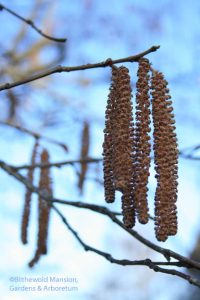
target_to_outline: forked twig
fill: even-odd
[[[0,4],[0,10],[4,10],[6,11],[17,18],[24,22],[31,27],[42,36],[50,40],[57,42],[65,43],[67,39],[65,38],[56,38],[48,35],[41,30],[36,26],[32,20],[28,19],[25,18],[20,15],[14,11],[2,4]]]

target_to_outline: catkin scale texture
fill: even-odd
[[[136,95],[136,115],[135,136],[134,138],[135,146],[134,165],[135,163],[134,174],[134,198],[136,209],[137,216],[140,223],[144,224],[148,222],[148,205],[147,198],[148,186],[147,188],[149,174],[150,162],[150,153],[151,149],[150,138],[149,134],[151,130],[150,127],[150,112],[149,77],[150,65],[148,59],[142,57],[139,61],[139,65],[137,74],[138,78],[136,85],[137,92]]]
[[[116,111],[115,104],[116,106],[117,92],[117,69],[116,67],[112,67],[112,76],[111,81],[110,92],[108,98],[105,116],[104,142],[103,145],[103,163],[104,179],[105,199],[107,203],[109,203],[114,202],[115,198],[115,192],[113,176],[113,168],[112,170],[113,162],[112,164],[113,156],[113,136],[117,121],[116,117],[115,116]]]
[[[134,132],[132,110],[132,101],[131,103],[132,93],[129,72],[127,68],[123,66],[119,68],[118,76],[118,84],[119,98],[117,104],[118,109],[117,112],[118,120],[117,125],[117,129],[115,132],[115,153],[113,161],[114,178],[115,188],[123,193],[122,200],[122,209],[123,219],[125,226],[130,228],[134,226],[135,222],[135,210],[133,196],[133,158],[134,136]]]
[[[168,94],[169,90],[167,87],[167,82],[164,78],[163,74],[159,72],[154,72],[152,79],[152,109],[154,128],[154,147],[155,165],[157,184],[155,199],[155,230],[156,236],[159,241],[165,241],[169,235],[175,235],[177,231],[177,212],[176,203],[177,199],[178,157],[177,138],[175,132],[175,123],[172,105],[171,96]]]
[[[132,227],[135,223],[135,213],[133,201],[133,133],[133,126],[132,107],[131,98],[132,98],[129,72],[127,68],[123,66],[118,68],[114,66],[112,68],[112,77],[109,96],[108,97],[106,112],[106,124],[104,132],[103,154],[104,160],[103,162],[104,166],[104,175],[105,197],[107,202],[114,202],[114,195],[116,190],[122,192],[122,210],[124,223],[126,227]]]

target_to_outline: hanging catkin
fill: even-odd
[[[49,225],[50,207],[47,201],[45,200],[40,196],[39,195],[38,202],[38,234],[37,247],[36,252],[34,257],[29,264],[30,267],[33,267],[34,265],[39,259],[42,254],[47,254],[47,245],[48,229]],[[52,197],[52,190],[50,174],[50,168],[41,168],[39,186],[40,191],[46,195]],[[41,163],[46,164],[50,163],[49,162],[49,157],[48,150],[44,149],[41,154]]]
[[[155,166],[157,182],[157,186],[155,198],[155,228],[156,236],[159,241],[165,241],[169,235],[175,235],[177,231],[177,210],[176,206],[177,194],[177,184],[178,158],[177,139],[175,131],[175,123],[172,105],[171,97],[169,94],[169,90],[167,87],[167,83],[162,73],[155,71],[152,77],[152,107],[154,130],[153,137],[154,135],[154,146]]]
[[[30,213],[31,199],[32,193],[33,192],[29,189],[26,190],[24,206],[23,211],[21,227],[21,240],[23,244],[27,244],[28,242],[28,237],[27,239],[28,233],[28,229]],[[37,150],[38,146],[38,139],[36,139],[35,142],[32,153],[31,158],[31,165],[34,165],[36,161]],[[33,184],[34,168],[30,168],[28,171],[27,180],[32,184]]]
[[[88,121],[85,121],[83,124],[82,134],[81,151],[80,155],[80,159],[84,160],[85,159],[89,156],[90,137],[90,130]],[[81,194],[83,191],[83,187],[86,175],[88,168],[88,164],[86,163],[82,163],[78,181],[78,187]]]
[[[139,61],[139,66],[137,74],[138,78],[136,85],[137,92],[136,95],[136,114],[135,137],[135,150],[134,161],[135,165],[134,170],[134,198],[136,209],[137,216],[140,223],[144,224],[148,222],[148,211],[147,194],[148,190],[147,186],[148,182],[150,163],[150,154],[151,148],[149,132],[150,132],[150,100],[149,89],[150,91],[149,82],[149,75],[150,65],[148,59],[142,57]]]
[[[114,132],[114,147],[113,164],[114,180],[115,188],[123,193],[122,200],[122,208],[123,220],[126,227],[130,228],[134,226],[135,222],[135,210],[133,200],[133,169],[134,133],[133,127],[132,106],[131,100],[132,96],[132,92],[129,71],[126,67],[122,66],[118,70],[118,85],[117,85],[119,97],[117,100],[116,109],[116,113],[117,119],[116,128]]]
[[[105,197],[107,202],[114,202],[114,194],[115,190],[121,191],[123,195],[122,198],[122,213],[125,226],[131,228],[135,223],[135,214],[133,200],[133,117],[132,119],[131,89],[129,72],[127,68],[123,66],[119,68],[112,66],[112,78],[106,111],[106,126],[104,132],[103,157],[104,155],[104,175]]]
[[[50,207],[48,204],[46,200],[39,196],[38,202],[39,218],[38,245],[38,249],[40,253],[45,254],[47,253],[47,241],[48,231],[49,219]],[[49,171],[51,170],[48,168],[42,168],[41,171],[39,184],[39,188],[42,193],[44,193],[49,196],[52,196],[51,181]],[[44,149],[41,154],[41,163],[48,164],[49,162],[49,155],[46,149]]]
[[[111,81],[110,90],[107,103],[105,115],[105,127],[104,132],[103,155],[103,162],[104,180],[105,200],[108,204],[114,202],[115,198],[115,191],[113,173],[113,146],[114,148],[113,136],[117,121],[117,118],[115,117],[116,107],[116,102],[118,98],[117,93],[117,82],[118,68],[114,66],[112,66],[112,76]]]

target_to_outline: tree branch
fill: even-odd
[[[155,272],[159,272],[163,273],[177,276],[187,281],[191,284],[196,286],[200,288],[200,281],[199,281],[191,276],[182,272],[178,271],[174,269],[168,269],[160,267],[158,266],[160,265],[175,266],[181,266],[185,265],[179,262],[153,262],[149,259],[142,260],[138,260],[130,261],[132,260],[122,259],[123,260],[116,259],[109,253],[100,250],[88,245],[81,239],[76,231],[72,228],[64,215],[53,205],[52,206],[52,207],[57,213],[59,215],[63,222],[79,243],[81,244],[85,251],[90,251],[95,253],[103,257],[110,262],[113,263],[123,266],[132,265],[137,265],[146,266],[155,271]]]
[[[179,156],[180,154],[181,158],[193,160],[200,160],[200,157],[199,156],[195,156],[194,152],[195,154],[195,152],[200,150],[200,146],[199,144],[191,147],[188,147],[180,151]]]
[[[31,27],[42,36],[52,41],[58,42],[65,43],[67,39],[65,38],[56,38],[48,35],[43,32],[34,24],[32,20],[24,18],[14,11],[2,4],[0,4],[0,10],[4,10],[6,11],[17,18],[24,22]]]
[[[81,159],[77,159],[64,161],[45,164],[43,163],[37,163],[32,165],[28,164],[26,164],[18,166],[13,166],[11,167],[17,171],[24,169],[44,168],[48,168],[55,167],[59,168],[65,165],[71,165],[89,163],[97,163],[102,162],[103,158],[97,158],[87,157],[89,158]],[[20,126],[0,121],[0,125],[5,125],[13,127],[21,131],[29,134],[35,137],[36,138],[40,138],[45,139],[53,143],[55,143],[64,148],[67,150],[67,146],[64,144],[51,139],[51,138],[46,137],[42,136],[39,134],[29,130],[25,128],[20,127]],[[200,160],[200,157],[193,156],[192,153],[200,149],[200,145],[197,145],[190,148],[190,153],[188,154],[184,153],[187,152],[188,148],[187,148],[180,150],[179,155],[181,158],[195,160]],[[151,157],[152,160],[155,157]]]
[[[59,210],[52,203],[57,203],[69,205],[76,207],[88,209],[108,216],[113,222],[117,224],[130,234],[135,238],[150,248],[162,254],[168,261],[169,264],[171,257],[176,259],[180,262],[175,265],[195,268],[200,270],[200,263],[196,262],[181,255],[171,250],[159,247],[141,236],[135,231],[131,229],[127,229],[121,221],[117,218],[115,214],[105,207],[86,203],[78,202],[68,201],[57,199],[50,197],[43,193],[36,187],[35,187],[25,179],[25,177],[18,173],[13,168],[1,161],[0,162],[0,167],[8,173],[24,184],[29,189],[38,194],[50,204],[54,210],[58,213]],[[155,264],[150,260],[144,260],[141,264],[147,266],[152,269],[156,272],[159,272],[178,276],[186,280],[192,284],[200,287],[200,282],[194,278],[189,275],[185,274],[174,269],[168,269],[162,268]],[[124,265],[129,262],[126,260],[116,260],[109,254],[96,249],[87,245],[79,238],[76,232],[76,237],[82,245],[87,250],[95,252],[100,255],[104,257],[112,262]],[[68,227],[72,233],[73,229]],[[61,218],[62,213],[59,213]],[[132,266],[135,263],[131,262]],[[62,221],[64,218],[62,215]]]
[[[0,125],[7,126],[14,128],[22,132],[32,136],[33,137],[37,139],[42,139],[48,141],[50,143],[56,144],[57,145],[61,147],[67,152],[68,150],[68,148],[66,144],[60,142],[53,139],[49,137],[44,136],[36,132],[35,132],[23,127],[16,124],[11,123],[7,122],[0,121]]]
[[[102,159],[100,158],[92,158],[88,157],[88,158],[76,160],[71,160],[59,162],[44,164],[44,163],[42,164],[38,163],[33,165],[29,165],[25,164],[17,167],[11,166],[17,171],[24,169],[44,168],[54,167],[58,167],[59,168],[65,165],[73,165],[79,163],[79,164],[90,163],[97,163],[102,162]]]
[[[46,195],[27,181],[25,177],[13,170],[13,168],[3,162],[0,162],[0,166],[9,174],[13,176],[34,192],[38,194],[49,203],[52,207],[60,216],[67,227],[73,234],[82,245],[86,251],[92,251],[104,257],[108,260],[113,263],[124,265],[130,264],[131,265],[145,265],[154,270],[154,271],[177,276],[188,281],[190,283],[196,286],[200,287],[200,282],[196,279],[186,274],[181,272],[174,269],[166,269],[158,266],[158,264],[163,265],[173,265],[176,263],[176,266],[182,267],[182,266],[195,268],[200,270],[200,265],[199,263],[182,256],[170,250],[162,248],[141,237],[138,233],[130,229],[126,229],[121,221],[118,220],[114,213],[105,207],[89,204],[78,202],[66,201],[52,198]],[[89,209],[106,215],[110,217],[114,222],[127,231],[133,236],[137,239],[142,242],[149,247],[164,255],[168,260],[168,262],[153,263],[150,259],[146,259],[142,261],[135,261],[122,260],[118,260],[114,258],[108,253],[99,250],[87,245],[82,241],[78,235],[71,227],[65,218],[52,202],[54,202],[71,205],[76,207]],[[178,262],[170,263],[170,257],[176,258],[180,261]]]
[[[68,205],[72,206],[91,210],[107,216],[115,223],[120,227],[130,234],[133,237],[143,244],[155,251],[163,255],[169,262],[171,258],[172,258],[176,259],[180,261],[186,265],[184,266],[189,266],[200,270],[200,263],[183,256],[173,251],[159,246],[146,239],[138,233],[135,230],[126,228],[122,222],[118,219],[114,213],[107,208],[103,206],[100,206],[87,203],[69,201],[57,199],[52,199],[52,202],[57,203]]]
[[[67,72],[77,71],[82,70],[97,68],[107,67],[111,66],[115,64],[129,62],[136,62],[142,57],[152,52],[154,52],[160,48],[160,46],[153,46],[147,50],[136,55],[123,58],[119,59],[113,60],[109,58],[106,60],[99,63],[88,64],[76,66],[69,67],[61,66],[57,66],[49,70],[44,71],[38,74],[33,75],[27,78],[11,83],[6,83],[0,86],[0,91],[8,89],[28,83],[42,78],[56,73]]]
[[[107,216],[115,223],[127,232],[133,237],[139,241],[143,244],[155,251],[163,255],[169,262],[171,258],[173,258],[183,263],[187,267],[192,267],[200,270],[200,263],[183,256],[173,251],[159,246],[146,239],[136,232],[135,230],[126,228],[122,222],[116,217],[117,213],[112,212],[106,207],[93,204],[85,203],[78,201],[61,200],[54,198],[48,196],[42,192],[36,187],[31,184],[26,178],[17,172],[9,165],[2,161],[0,161],[0,167],[9,174],[25,185],[29,189],[33,192],[36,193],[48,202],[53,203],[58,203],[75,207],[80,208],[87,209]]]
[[[14,170],[15,169],[17,171],[24,169],[44,168],[48,168],[55,167],[59,168],[66,165],[71,165],[88,163],[97,163],[102,162],[103,159],[101,158],[97,158],[87,157],[89,158],[81,159],[77,159],[64,161],[51,163],[46,164],[42,163],[42,164],[39,163],[31,165],[30,164],[26,164],[18,166],[12,166]],[[181,150],[179,154],[181,158],[195,160],[200,160],[200,157],[195,157],[189,154],[184,154]],[[153,157],[150,158],[153,159]]]
[[[194,161],[199,160],[200,160],[200,157],[189,154],[181,153],[180,156],[182,158],[192,160],[196,160]]]

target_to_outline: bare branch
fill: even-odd
[[[71,165],[89,163],[98,163],[102,162],[102,158],[86,157],[88,158],[80,159],[75,159],[57,162],[46,164],[41,164],[39,163],[31,165],[26,164],[19,166],[15,166],[17,167],[11,166],[17,171],[25,169],[46,168],[53,167],[59,168],[66,165]],[[180,150],[179,155],[182,158],[196,160],[200,160],[200,157],[196,157],[191,154],[192,153],[200,148],[200,146],[198,145],[197,145],[193,147],[190,154],[185,154],[185,151],[188,149],[184,149]],[[40,135],[37,133],[31,132],[28,130],[12,124],[6,123],[0,121],[0,124],[5,125],[11,126],[23,131],[27,130],[26,131],[27,133],[31,133],[34,137],[38,137]],[[64,144],[61,144],[59,143],[60,146],[65,147],[63,146],[68,147]],[[50,138],[42,137],[44,139],[48,139]],[[154,159],[152,156],[151,159]]]
[[[193,160],[200,160],[200,156],[195,156],[195,152],[199,150],[200,149],[200,145],[199,144],[191,147],[184,148],[186,149],[181,150],[179,154],[181,158]]]
[[[115,60],[113,60],[109,58],[106,60],[99,63],[88,64],[76,66],[69,67],[61,66],[57,66],[49,70],[44,71],[38,74],[36,74],[18,81],[11,83],[6,83],[0,86],[0,91],[8,89],[28,83],[42,78],[56,73],[76,71],[90,69],[99,68],[112,66],[114,64],[129,62],[136,62],[142,57],[152,52],[154,52],[160,48],[160,46],[153,46],[147,50],[136,55],[123,58]]]
[[[173,251],[159,246],[146,239],[136,232],[135,230],[126,228],[122,222],[116,217],[117,213],[111,212],[107,207],[76,201],[62,200],[50,197],[41,192],[39,189],[26,180],[26,178],[17,172],[16,172],[14,168],[2,161],[0,161],[0,167],[9,174],[14,177],[32,191],[40,196],[47,201],[51,203],[58,203],[75,207],[80,208],[87,209],[107,216],[115,223],[127,232],[132,236],[143,244],[155,251],[161,254],[169,261],[173,258],[181,262],[186,266],[195,268],[200,270],[200,263],[183,256]]]
[[[182,158],[192,160],[196,160],[194,161],[199,160],[200,160],[200,157],[189,154],[181,153],[180,156]]]
[[[83,159],[75,160],[71,160],[65,161],[52,163],[46,164],[41,164],[27,165],[27,164],[16,167],[12,167],[17,171],[24,169],[44,168],[54,167],[58,167],[59,168],[65,165],[73,165],[79,163],[79,164],[90,163],[98,163],[102,161],[102,159],[100,158],[87,158]]]
[[[175,258],[179,260],[179,262],[176,262],[176,266],[182,267],[182,266],[195,268],[200,270],[200,265],[199,263],[182,256],[170,250],[162,248],[141,237],[138,233],[130,229],[126,229],[121,221],[119,221],[113,213],[106,208],[95,205],[78,202],[67,201],[55,199],[47,196],[27,181],[26,181],[25,177],[13,170],[13,168],[3,162],[0,162],[0,166],[9,174],[13,176],[21,182],[25,184],[29,189],[38,194],[44,199],[49,202],[52,207],[59,215],[62,219],[65,224],[68,228],[74,235],[84,248],[84,249],[88,251],[92,251],[104,257],[108,260],[113,263],[117,263],[122,265],[126,265],[129,263],[128,260],[118,260],[113,258],[110,254],[96,249],[92,247],[85,244],[80,238],[76,232],[72,229],[58,209],[54,206],[52,202],[61,203],[83,208],[89,209],[107,215],[116,223],[121,227],[127,231],[133,236],[137,239],[142,242],[149,247],[164,255],[164,256],[168,258],[168,263],[164,262],[158,263],[161,265],[175,265],[169,261],[171,257]],[[181,272],[174,269],[167,269],[159,267],[158,264],[154,263],[149,259],[141,261],[130,262],[131,265],[145,265],[152,269],[156,272],[159,272],[177,276],[188,281],[190,283],[199,287],[200,287],[200,282],[191,276]]]
[[[66,144],[60,142],[53,139],[49,137],[47,137],[35,132],[23,127],[19,126],[19,125],[7,122],[0,121],[0,125],[7,126],[14,128],[22,132],[30,135],[37,139],[42,139],[48,141],[50,143],[52,143],[57,145],[61,147],[67,152],[68,150],[68,148]]]
[[[146,239],[138,233],[135,230],[126,228],[122,222],[118,219],[114,213],[107,208],[106,207],[92,204],[79,202],[70,201],[57,199],[52,199],[51,201],[55,203],[58,203],[72,206],[91,210],[107,216],[115,223],[127,232],[132,236],[143,244],[155,251],[163,255],[169,262],[171,258],[172,258],[176,259],[182,262],[188,267],[188,266],[196,268],[200,270],[200,263],[183,256],[173,251],[159,246]]]
[[[122,259],[123,260],[116,259],[109,253],[100,250],[88,245],[81,239],[76,231],[72,228],[64,215],[53,205],[52,206],[52,207],[57,213],[59,215],[63,222],[79,243],[81,244],[85,251],[90,251],[95,253],[103,257],[110,262],[113,263],[123,266],[132,265],[139,265],[146,266],[155,271],[155,272],[159,272],[163,273],[177,276],[187,281],[191,284],[196,286],[200,288],[200,281],[199,281],[191,276],[182,272],[178,271],[174,269],[166,269],[158,266],[160,265],[177,266],[181,266],[185,265],[179,262],[153,262],[149,259],[142,260],[138,260],[130,261],[132,260]]]
[[[41,164],[39,163],[31,165],[27,164],[22,165],[14,167],[15,166],[11,166],[17,171],[24,169],[44,168],[55,167],[59,168],[66,165],[71,165],[89,163],[98,163],[102,162],[102,158],[91,158],[89,157],[85,159],[78,159],[63,161],[59,162],[55,162],[47,164]],[[189,155],[181,154],[180,155],[181,159],[182,158],[194,160],[200,160],[200,157],[194,157]],[[43,137],[44,139],[46,138],[44,137]]]
[[[4,10],[6,11],[17,18],[29,25],[31,27],[42,36],[50,40],[57,42],[65,43],[68,40],[65,38],[56,38],[48,35],[43,32],[36,26],[32,20],[24,18],[14,11],[2,4],[0,4],[0,10]]]

